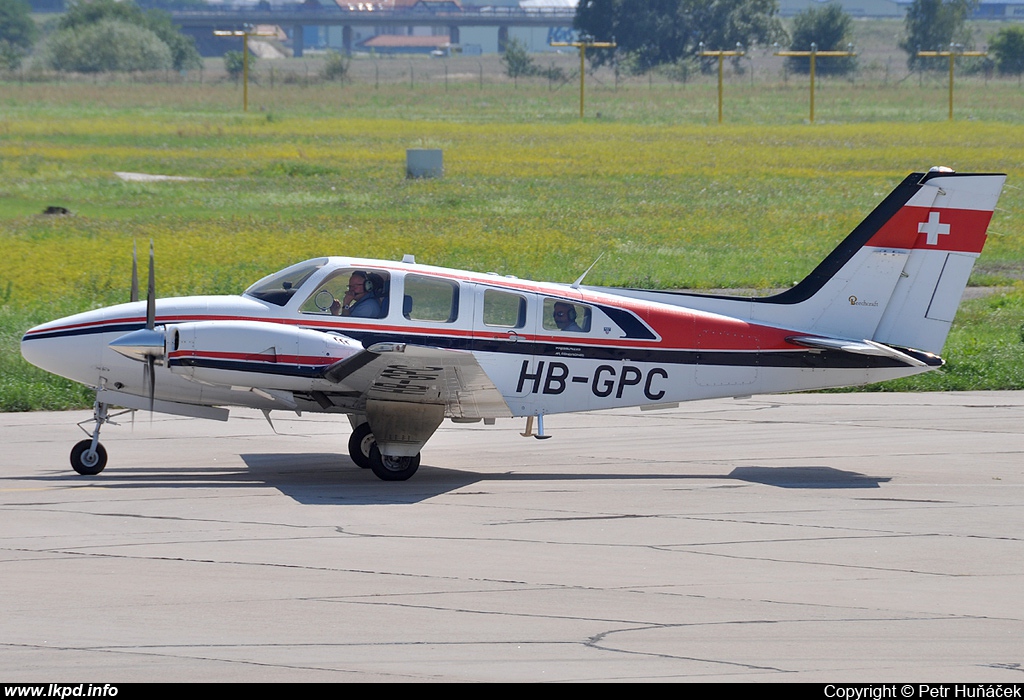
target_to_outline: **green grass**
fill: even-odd
[[[825,83],[818,104],[819,123],[807,124],[797,85],[728,85],[727,125],[716,125],[713,84],[597,86],[589,95],[603,116],[580,122],[574,117],[576,93],[543,85],[427,86],[413,92],[406,85],[255,88],[252,113],[239,113],[237,92],[224,86],[124,84],[2,85],[0,120],[0,410],[73,407],[89,402],[86,392],[33,370],[20,359],[17,343],[27,326],[65,314],[127,299],[132,242],[156,241],[159,295],[237,293],[261,276],[306,258],[334,254],[395,259],[412,252],[419,262],[570,282],[604,252],[588,283],[697,288],[779,288],[798,281],[909,172],[942,163],[963,171],[1008,172],[1010,178],[972,282],[1007,285],[1024,278],[1022,177],[1024,169],[1024,99],[1015,82],[969,79],[958,90],[974,119],[946,122],[944,89],[928,83],[874,88]],[[927,388],[1018,388],[1022,289],[965,305],[949,342],[945,371],[893,386]],[[409,181],[404,178],[405,148],[443,148],[447,175],[441,180]],[[197,178],[186,182],[122,182],[115,170]],[[69,208],[71,217],[41,216],[51,204]]]

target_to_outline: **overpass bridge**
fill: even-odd
[[[376,28],[382,30],[416,27],[445,28],[452,44],[459,43],[459,27],[494,27],[498,35],[498,46],[504,45],[511,27],[555,28],[572,26],[576,10],[567,8],[476,7],[459,9],[377,8],[367,3],[338,4],[308,0],[304,3],[272,4],[265,2],[253,5],[207,7],[200,10],[170,10],[173,21],[189,34],[202,41],[215,30],[239,30],[246,26],[261,25],[276,25],[289,30],[293,40],[293,54],[300,57],[303,52],[303,28],[307,26],[342,26],[342,43],[346,53],[352,53],[353,28]]]

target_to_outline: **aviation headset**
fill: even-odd
[[[364,281],[363,286],[366,293],[372,294],[376,291],[376,287],[370,273],[361,270],[357,270],[352,273],[352,276],[361,276]],[[373,277],[378,277],[377,275],[373,275]]]
[[[384,282],[382,276],[376,273],[366,273],[364,288],[368,294],[379,296],[384,293]]]

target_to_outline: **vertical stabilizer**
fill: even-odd
[[[942,349],[974,264],[984,245],[988,226],[1006,177],[1000,174],[960,174],[932,171],[925,176],[919,191],[890,223],[891,233],[901,239],[913,237],[905,265],[872,339],[883,344],[914,348],[938,354]]]

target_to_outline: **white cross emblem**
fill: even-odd
[[[938,246],[938,235],[948,235],[950,232],[950,225],[946,224],[940,223],[940,213],[934,211],[929,213],[929,217],[927,222],[922,222],[918,224],[918,233],[927,233],[926,245]]]

